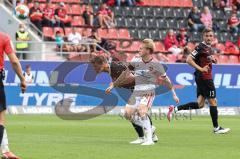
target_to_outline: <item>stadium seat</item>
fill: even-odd
[[[153,19],[149,19],[148,18],[147,23],[148,28],[150,28],[154,29],[159,28],[159,26],[157,20]]]
[[[97,31],[100,37],[107,37],[108,31],[107,33],[107,29],[98,29]]]
[[[133,41],[131,44],[130,49],[129,47],[129,51],[133,51],[134,52],[139,51],[141,44],[141,42],[139,41]]]
[[[169,21],[168,19],[167,26],[168,28],[177,29],[178,29],[177,21],[174,19],[170,19]]]
[[[229,58],[228,64],[229,63],[234,63],[232,64],[236,63],[239,63],[239,59],[238,56],[234,55],[230,55]]]
[[[132,11],[132,7],[123,7],[122,10],[122,16],[125,17],[133,17],[134,16],[134,12]]]
[[[131,46],[131,41],[127,41],[126,40],[122,41],[119,41],[115,44],[117,44],[117,50],[120,51],[129,51]]]
[[[125,21],[127,27],[130,28],[135,28],[136,27],[136,23],[135,19],[131,18],[126,18]]]
[[[171,8],[167,8],[163,10],[164,17],[166,18],[170,18],[174,17],[173,9]]]
[[[50,27],[43,27],[43,33],[44,37],[51,38],[54,36],[54,33],[52,28]]]
[[[157,41],[156,43],[155,41],[156,52],[166,52],[165,48],[163,43],[159,41]]]
[[[218,59],[218,62],[223,64],[228,63],[229,57],[226,55],[220,55]]]
[[[117,39],[118,37],[118,33],[117,29],[113,28],[109,29],[107,31],[107,37],[105,38],[113,39]]]
[[[159,18],[163,17],[163,8],[162,8],[156,7],[158,8],[153,8],[153,15],[155,18]]]
[[[147,28],[147,26],[146,19],[144,18],[139,18],[141,19],[136,19],[136,27],[140,28],[144,28],[142,29]]]
[[[144,8],[143,13],[144,16],[147,17],[152,17],[154,15],[154,11],[153,8]]]
[[[131,37],[129,31],[126,29],[119,29],[118,34],[119,32],[118,37],[118,38],[123,39],[131,39]]]
[[[133,37],[135,39],[140,39],[139,36],[138,31],[134,29],[130,29],[129,31],[132,38]]]
[[[159,28],[163,29],[167,29],[168,28],[167,23],[168,22],[164,19],[159,19],[157,20],[158,22]]]
[[[72,32],[72,28],[70,27],[68,28],[63,29],[65,30],[65,36],[67,36]]]
[[[125,19],[123,18],[116,18],[117,26],[120,27],[126,27]]]
[[[138,17],[143,17],[144,13],[144,12],[142,7],[135,7],[131,10],[133,10],[135,16]]]
[[[81,13],[81,8],[79,4],[73,4],[70,8],[71,14],[74,15],[80,15]]]
[[[126,54],[127,58],[126,56],[126,62],[131,62],[132,60],[135,56],[135,54]]]
[[[72,22],[72,26],[83,26],[84,24],[84,18],[83,20],[82,16],[74,16]]]
[[[184,18],[183,11],[183,9],[181,8],[177,8],[179,9],[176,9],[173,11],[174,13],[173,12],[174,16],[175,17],[179,19]]]
[[[115,17],[122,17],[123,13],[122,15],[122,7],[116,6],[114,9],[114,13]]]
[[[149,34],[148,30],[143,30],[145,29],[141,30],[138,30],[138,32],[140,36],[141,39],[149,38],[150,37]]]
[[[223,53],[225,50],[225,45],[221,43],[218,43],[216,46],[216,48],[222,51]]]
[[[151,30],[149,31],[150,33],[150,38],[154,40],[159,40],[160,38],[159,30]]]

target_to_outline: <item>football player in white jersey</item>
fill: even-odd
[[[106,90],[106,93],[110,93],[110,91],[115,87],[119,87],[129,74],[133,70],[135,78],[135,85],[134,90],[125,108],[125,118],[136,124],[140,126],[144,129],[145,133],[145,139],[140,141],[138,140],[140,145],[153,145],[154,143],[152,139],[152,130],[149,118],[147,116],[148,112],[152,105],[155,95],[155,89],[160,85],[165,85],[168,89],[172,91],[173,99],[179,104],[179,99],[176,94],[171,82],[166,73],[164,66],[158,62],[153,56],[155,46],[152,39],[144,39],[141,46],[139,53],[139,57],[135,57],[129,65],[127,70],[123,71],[116,81],[111,84]]]

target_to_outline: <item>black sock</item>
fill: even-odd
[[[218,113],[217,106],[210,106],[210,113],[212,120],[212,121],[214,128],[217,128],[218,126]]]
[[[152,121],[150,116],[148,115],[147,115],[149,119],[151,125],[152,125]]]
[[[177,107],[179,111],[180,110],[184,110],[195,109],[199,109],[199,106],[197,102],[191,102],[183,105],[181,105]]]
[[[143,128],[140,126],[133,123],[132,124],[139,137],[144,137],[144,135]]]
[[[2,143],[3,136],[4,132],[4,126],[2,125],[0,125],[0,143]]]

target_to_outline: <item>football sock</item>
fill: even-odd
[[[151,125],[152,125],[152,121],[150,116],[148,114],[147,116],[149,119]]]
[[[137,133],[139,138],[143,138],[144,136],[143,128],[141,126],[137,125],[136,124],[132,122],[132,124],[134,128]]]
[[[4,129],[3,137],[2,141],[1,146],[2,153],[5,153],[10,151],[8,145],[8,138],[6,129]]]
[[[4,132],[4,126],[2,125],[0,125],[0,142],[2,143],[3,136]]]
[[[197,102],[191,102],[189,103],[185,104],[175,107],[178,109],[176,110],[175,108],[175,111],[184,110],[197,109],[199,109],[199,106]]]
[[[144,132],[145,130],[146,139],[149,141],[153,140],[152,139],[152,128],[149,118],[146,116],[145,116],[141,118],[143,126]]]
[[[210,106],[210,113],[212,120],[212,121],[214,128],[218,128],[218,113],[217,106]]]

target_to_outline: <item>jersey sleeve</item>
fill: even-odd
[[[4,52],[7,54],[10,54],[15,52],[14,49],[13,44],[9,37],[8,37],[5,42],[4,48]]]
[[[200,56],[201,51],[199,50],[201,50],[200,46],[197,46],[193,52],[191,54],[192,58],[194,59],[198,58],[199,54]]]

